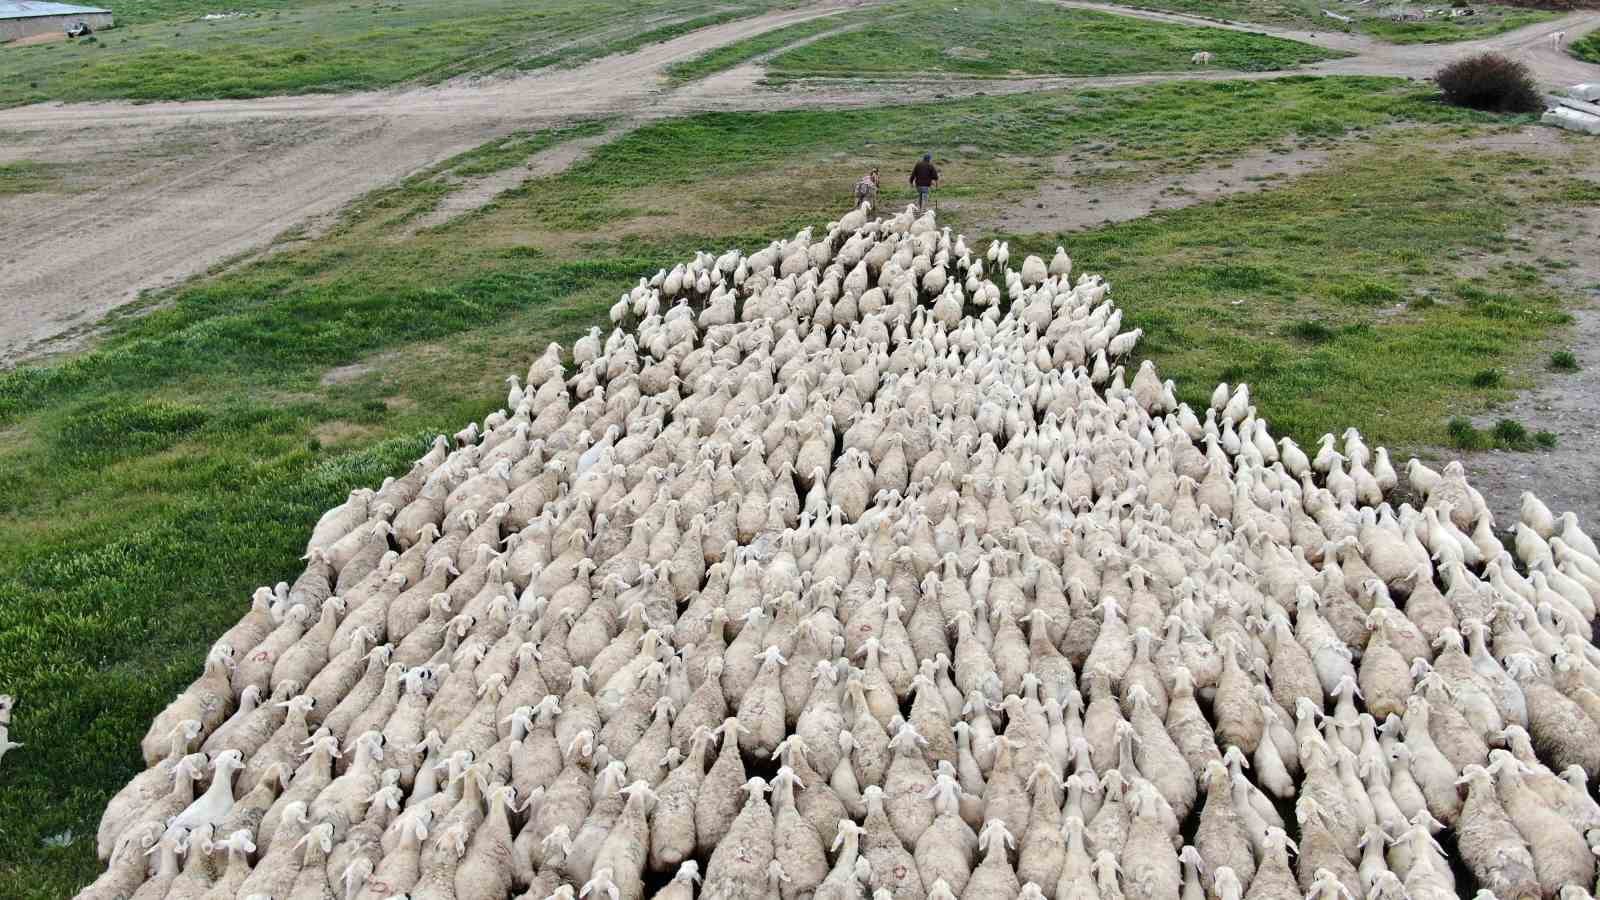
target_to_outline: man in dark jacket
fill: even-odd
[[[930,192],[932,188],[937,186],[939,181],[939,175],[938,171],[931,161],[931,153],[925,153],[923,157],[914,167],[908,181],[918,190],[918,210],[926,210]]]

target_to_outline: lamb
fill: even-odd
[[[168,820],[188,807],[195,800],[195,782],[201,779],[208,760],[204,754],[191,754],[180,759],[172,768],[170,774],[172,785],[170,791],[136,813],[137,817],[123,829],[113,848],[112,855],[116,856],[121,847],[130,840],[143,835],[145,825],[152,823],[160,825],[164,833]],[[158,841],[151,841],[151,848],[157,845]]]
[[[745,771],[738,747],[737,733],[740,726],[736,718],[726,719],[718,729],[722,742],[718,757],[703,780],[695,810],[695,825],[698,845],[703,848],[718,847],[738,814],[736,786],[745,783]]]
[[[1191,65],[1208,66],[1214,60],[1214,55],[1207,51],[1198,51],[1191,56]]]
[[[274,687],[287,681],[304,687],[328,664],[333,637],[344,609],[343,600],[333,596],[323,603],[320,617],[315,625],[306,630],[294,644],[283,651],[272,667],[269,684]]]
[[[162,837],[154,851],[159,854],[156,870],[131,896],[131,900],[160,900],[166,896],[180,872],[179,856],[187,849],[188,832],[180,831],[170,832]]]
[[[233,776],[244,767],[242,754],[236,750],[229,750],[217,755],[210,765],[213,774],[211,784],[203,795],[167,823],[169,834],[181,830],[195,832],[204,827],[215,827],[234,805]]]

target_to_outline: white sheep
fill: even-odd
[[[1214,58],[1213,54],[1207,51],[1198,51],[1191,56],[1191,65],[1206,66],[1211,64]]]
[[[157,880],[143,855],[167,822],[257,836],[263,858],[222,893],[444,897],[635,897],[677,871],[663,896],[690,897],[703,869],[708,897],[1043,898],[1215,896],[1449,896],[1450,862],[1433,844],[1431,807],[1456,830],[1462,859],[1487,872],[1505,835],[1564,825],[1559,841],[1527,837],[1546,888],[1593,876],[1579,838],[1600,813],[1585,792],[1600,741],[1600,655],[1586,640],[1600,590],[1600,555],[1572,520],[1531,502],[1509,553],[1459,464],[1407,470],[1428,501],[1417,508],[1393,496],[1398,473],[1355,432],[1327,436],[1315,459],[1271,432],[1247,385],[1223,385],[1193,409],[1138,351],[1142,334],[1096,275],[1073,275],[1064,247],[1012,270],[1002,241],[981,261],[932,216],[908,213],[803,231],[751,255],[698,253],[621,296],[618,328],[581,337],[570,374],[559,347],[547,348],[494,412],[372,494],[359,492],[320,522],[294,586],[259,592],[237,637],[242,673],[219,658],[166,714],[147,751],[168,756],[113,801],[112,826],[144,797],[102,888],[151,897],[168,888],[178,848],[165,848]],[[200,758],[182,755],[202,738],[223,775],[196,801]],[[1303,843],[1294,872],[1277,800],[1294,801]],[[778,764],[770,804],[740,749]],[[1199,831],[1184,853],[1180,823],[1200,800],[1195,775],[1205,776]],[[178,884],[221,862],[201,842]],[[242,759],[255,777],[234,800],[225,777]]]

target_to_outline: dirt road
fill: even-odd
[[[468,79],[432,88],[191,103],[43,105],[0,111],[0,161],[44,158],[70,164],[65,191],[8,198],[0,207],[0,365],[62,346],[61,338],[149,289],[170,285],[255,249],[299,224],[331,213],[365,192],[506,133],[578,116],[619,114],[636,119],[713,109],[862,105],[907,98],[1024,91],[1070,86],[1120,86],[1186,78],[1272,78],[1282,73],[1188,72],[1115,77],[880,81],[870,85],[816,79],[777,93],[759,86],[755,67],[744,67],[687,87],[667,91],[662,73],[672,63],[778,27],[862,6],[865,0],[832,0],[812,7],[727,23],[581,67],[515,78]],[[1442,61],[1480,49],[1504,50],[1527,60],[1541,78],[1556,84],[1600,77],[1600,67],[1586,66],[1552,47],[1548,35],[1562,29],[1571,40],[1600,24],[1600,13],[1577,13],[1484,41],[1399,47],[1333,32],[1304,33],[1084,2],[1065,2],[1070,6],[1187,24],[1264,31],[1357,54],[1297,71],[1319,74],[1429,75]]]
[[[768,30],[861,6],[859,1],[836,0],[805,9],[735,21],[573,69],[520,78],[465,80],[439,87],[339,95],[319,95],[192,103],[43,105],[0,111],[0,160],[48,159],[71,167],[66,193],[23,195],[0,204],[0,365],[62,346],[55,339],[137,297],[142,290],[168,286],[265,244],[300,223],[335,211],[363,193],[509,132],[584,115],[648,115],[662,103],[661,74],[670,64]]]

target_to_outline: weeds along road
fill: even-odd
[[[263,247],[288,230],[331,214],[358,196],[433,163],[512,132],[578,116],[613,115],[636,119],[709,110],[862,105],[923,97],[1028,91],[1071,86],[1125,86],[1188,78],[1274,78],[1284,72],[1240,73],[1220,70],[1086,78],[908,79],[863,83],[842,79],[813,79],[778,93],[758,85],[759,68],[747,65],[671,91],[664,88],[663,71],[671,64],[783,26],[860,7],[864,2],[837,1],[727,23],[579,67],[520,77],[465,80],[437,87],[362,93],[180,103],[40,105],[0,111],[0,161],[46,158],[81,169],[69,192],[14,196],[0,214],[0,366],[48,349],[69,347],[72,334],[146,290],[169,285]],[[1268,33],[1355,54],[1296,70],[1296,74],[1428,76],[1447,60],[1485,49],[1510,53],[1528,62],[1541,79],[1555,84],[1600,78],[1600,67],[1585,65],[1552,46],[1549,35],[1564,30],[1570,41],[1600,25],[1600,12],[1577,13],[1492,38],[1455,44],[1395,46],[1336,32],[1306,32],[1067,0],[1060,5],[1175,23]]]

